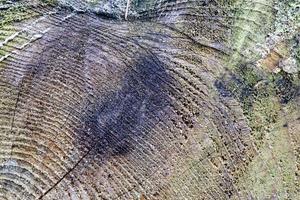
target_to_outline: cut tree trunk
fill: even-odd
[[[173,200],[182,199],[297,199],[299,195],[299,104],[299,30],[296,24],[298,19],[293,7],[279,1],[253,0],[222,1],[164,0],[132,1],[126,5],[126,1],[78,1],[0,1],[0,199],[14,200],[41,199],[125,199]],[[287,31],[281,31],[286,16],[279,11],[291,12]],[[284,65],[288,59],[293,65]],[[296,5],[298,1],[291,1],[291,5]]]

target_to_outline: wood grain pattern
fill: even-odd
[[[265,42],[264,38],[271,30],[270,25],[261,24],[264,19],[270,24],[275,17],[273,1],[220,1],[167,0],[159,1],[132,2],[127,21],[113,17],[113,10],[106,13],[95,12],[87,2],[71,1],[70,6],[63,1],[56,3],[35,1],[1,2],[3,16],[1,25],[0,58],[0,199],[140,199],[259,199],[266,198],[295,199],[297,195],[299,167],[299,142],[297,135],[299,116],[299,92],[296,75],[275,75],[253,63],[263,58],[255,52],[256,45]],[[265,181],[261,187],[265,192],[256,188],[256,174]],[[291,145],[287,151],[282,150],[282,145]],[[245,71],[250,65],[254,71]],[[274,76],[272,81],[267,80],[268,76]],[[270,173],[276,174],[269,180]],[[13,18],[21,13],[23,17]],[[290,93],[283,92],[289,88]]]

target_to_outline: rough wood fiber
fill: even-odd
[[[127,1],[49,1],[0,1],[0,199],[152,199],[164,200],[169,199],[296,199],[299,195],[299,71],[299,14],[294,10],[300,7],[296,0],[287,4],[277,1],[252,0],[220,1],[194,0],[132,1],[127,22],[123,20]],[[285,16],[281,10],[291,13]],[[292,23],[285,27],[286,20]],[[296,65],[286,64],[288,60]]]

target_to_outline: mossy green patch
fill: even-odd
[[[1,49],[0,50],[0,59],[3,55],[4,57],[7,53],[5,50]]]
[[[40,0],[42,3],[47,5],[54,6],[58,4],[58,0]]]
[[[257,98],[253,103],[251,108],[251,112],[248,113],[249,124],[252,129],[252,134],[255,140],[256,146],[259,147],[263,143],[265,136],[265,134],[269,132],[273,125],[278,119],[278,115],[281,107],[278,98],[277,98],[273,96],[266,96],[268,97]]]
[[[259,148],[264,141],[265,136],[273,127],[273,126],[278,120],[278,115],[282,106],[292,100],[296,96],[299,86],[299,79],[293,77],[293,76],[283,72],[276,74],[266,74],[263,70],[259,69],[254,65],[248,64],[232,70],[230,74],[224,75],[220,81],[215,84],[221,95],[228,95],[232,96],[239,101],[243,109],[243,111],[248,120],[248,123],[252,130],[252,135],[255,143]]]
[[[295,183],[297,178],[295,173],[297,165],[296,157],[293,153],[293,148],[290,136],[287,129],[284,124],[287,123],[283,120],[279,120],[265,137],[265,141],[259,151],[258,156],[251,162],[243,176],[239,178],[238,184],[242,189],[244,187],[243,196],[250,195],[256,199],[268,199],[275,195],[279,199],[297,199],[297,189]],[[280,115],[279,119],[284,119],[284,117]]]
[[[18,22],[22,21],[26,19],[29,19],[33,17],[39,15],[30,9],[24,6],[14,6],[0,13],[0,28],[1,28],[6,25],[16,22]]]
[[[262,42],[267,34],[272,28],[272,20],[273,14],[272,5],[275,1],[270,1],[260,0],[255,2],[246,0],[247,1],[236,1],[234,5],[234,18],[235,20],[232,27],[233,33],[231,38],[230,43],[233,48],[233,55],[229,57],[228,64],[229,67],[233,68],[242,60],[247,61],[251,61],[256,60],[260,55],[254,50],[258,42]]]

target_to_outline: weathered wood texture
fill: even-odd
[[[280,1],[250,0],[223,1],[197,0],[131,1],[127,22],[123,19],[127,1],[73,1],[0,1],[0,200],[50,199],[161,199],[299,199],[299,107],[300,103],[299,90],[299,1],[284,3]]]

